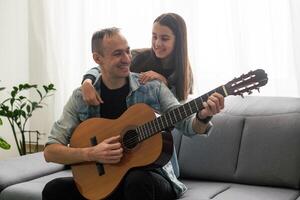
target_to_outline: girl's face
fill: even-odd
[[[164,59],[171,55],[175,45],[175,36],[172,31],[171,29],[166,26],[161,25],[157,22],[156,21],[153,25],[152,36],[152,48],[156,56],[161,59]]]

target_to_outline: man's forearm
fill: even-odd
[[[63,164],[72,164],[79,163],[87,161],[89,161],[88,152],[89,152],[89,148],[74,148],[65,146],[61,144],[49,144],[44,150],[44,156],[46,161],[49,162],[53,162]]]

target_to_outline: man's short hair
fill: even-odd
[[[92,53],[101,53],[99,54],[103,55],[103,49],[102,42],[105,36],[106,37],[111,37],[116,34],[120,32],[120,29],[115,27],[111,27],[113,28],[108,28],[97,31],[93,34],[91,42],[91,47]]]

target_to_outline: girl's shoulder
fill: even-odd
[[[149,57],[147,56],[151,55],[151,49],[149,48],[141,48],[139,49],[135,49],[131,50],[132,57],[133,59],[141,57]]]
[[[151,70],[151,69],[148,68],[154,66],[155,60],[154,62],[154,58],[153,60],[151,53],[152,55],[151,49],[147,48],[142,48],[144,49],[136,49],[132,50],[132,57],[131,70],[132,72],[136,72],[138,73]]]

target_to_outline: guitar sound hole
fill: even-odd
[[[123,139],[123,146],[127,149],[129,150],[134,148],[138,143],[138,136],[137,132],[133,130],[130,130],[124,134]]]

